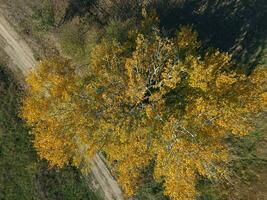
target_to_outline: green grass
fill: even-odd
[[[44,161],[39,160],[31,142],[33,138],[25,127],[23,121],[17,117],[18,109],[20,102],[19,97],[22,92],[20,88],[16,84],[12,78],[0,68],[0,175],[0,200],[40,200],[45,199],[54,200],[94,200],[99,199],[95,193],[89,189],[85,179],[81,175],[77,169],[71,167],[67,167],[63,169],[49,169],[47,163]]]
[[[51,29],[54,25],[55,24],[55,20],[53,8],[50,0],[42,0],[44,1],[39,3],[41,4],[39,6],[35,8],[33,15],[31,17],[33,28],[36,32],[41,33],[45,33]]]

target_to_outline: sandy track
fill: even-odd
[[[34,55],[32,51],[26,42],[19,35],[12,27],[3,15],[1,9],[0,11],[0,46],[10,58],[12,63],[9,66],[13,72],[20,72],[23,74],[16,74],[19,76],[25,76],[37,63],[33,55]],[[112,176],[105,164],[99,155],[96,155],[92,162],[85,158],[86,167],[90,167],[93,175],[93,182],[95,183],[95,187],[98,188],[106,200],[123,200],[123,196],[120,188],[115,180]]]
[[[36,61],[34,58],[33,53],[29,47],[23,39],[17,34],[4,17],[0,10],[0,35],[1,45],[3,49],[10,58],[13,64],[15,64],[11,66],[18,68],[16,69],[11,69],[14,71],[21,71],[25,76],[27,72],[29,72],[32,67],[36,65]]]

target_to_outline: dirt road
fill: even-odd
[[[14,71],[20,71],[24,75],[34,66],[35,66],[37,62],[34,58],[33,53],[29,47],[23,39],[17,34],[4,17],[0,10],[0,34],[1,48],[4,50],[11,60],[13,64],[11,70]],[[13,68],[15,67],[16,69]]]
[[[21,72],[20,76],[24,76],[38,63],[35,59],[32,51],[26,42],[19,35],[12,27],[2,14],[3,13],[0,9],[0,46],[10,58],[11,62],[9,66],[13,72],[17,73]],[[99,155],[96,155],[92,162],[85,158],[86,167],[90,167],[93,177],[94,186],[99,189],[102,194],[106,200],[123,200],[122,192],[120,188],[115,180],[112,176],[105,164]]]

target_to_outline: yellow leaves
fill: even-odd
[[[222,73],[229,65],[230,57],[228,54],[219,52],[220,51],[215,51],[211,53],[206,53],[205,57],[203,58],[193,55],[188,55],[185,62],[189,69],[189,81],[191,86],[195,88],[199,88],[205,92],[213,86],[214,85],[212,85],[218,73]],[[235,82],[234,74],[229,76],[228,75],[220,74],[218,79],[216,81],[217,87],[221,87],[223,86],[227,87],[227,83],[229,86]]]
[[[113,165],[113,170],[127,195],[131,196],[142,183],[141,176],[142,169],[155,161],[154,176],[158,181],[164,178],[165,193],[173,200],[194,200],[197,195],[196,185],[197,179],[196,174],[209,178],[216,178],[224,172],[222,164],[227,160],[227,152],[224,146],[225,137],[229,134],[243,136],[251,130],[251,126],[248,122],[247,115],[261,111],[266,105],[266,69],[260,68],[248,76],[233,71],[230,56],[217,50],[198,52],[201,43],[197,40],[197,34],[189,27],[182,27],[176,39],[163,38],[157,31],[150,35],[138,35],[136,39],[136,45],[134,50],[125,49],[123,45],[116,42],[102,41],[92,50],[87,74],[79,75],[68,62],[58,60],[42,61],[37,70],[28,76],[29,95],[24,98],[21,115],[33,129],[35,137],[34,143],[39,155],[49,161],[51,165],[61,167],[70,161],[78,167],[81,161],[81,153],[89,158],[93,157],[96,152],[105,150],[109,163]],[[80,150],[79,145],[85,147]]]
[[[163,81],[159,82],[160,94],[159,92],[160,97],[169,91],[177,87],[177,86],[181,81],[181,72],[184,70],[182,64],[180,63],[173,64],[173,61],[169,59],[166,64],[162,72],[162,80]]]
[[[72,66],[69,65],[68,61],[52,59],[51,61],[46,60],[42,61],[38,66],[36,71],[31,72],[28,76],[26,80],[30,88],[29,92],[37,96],[42,96],[58,98],[63,98],[63,100],[68,100],[71,92],[76,91],[75,80],[76,82],[73,72],[74,72]]]
[[[165,192],[164,190],[165,195],[169,196],[171,199],[176,200],[194,200],[196,196],[197,193],[195,189],[194,183],[195,181],[193,177],[195,177],[193,176],[189,177],[186,178],[188,179],[181,179],[179,182],[176,177],[167,179],[165,186],[166,187]],[[193,178],[193,181],[192,179]]]
[[[127,72],[128,78],[129,78],[127,95],[128,95],[132,103],[137,104],[142,101],[143,97],[144,99],[145,89],[145,81],[142,76],[138,73],[139,69],[141,74],[141,69],[139,65],[138,66],[139,62],[138,60],[131,59],[127,59],[126,63],[125,64],[125,68]],[[133,57],[135,57],[134,55]]]
[[[189,26],[184,26],[180,28],[179,32],[177,32],[177,44],[179,48],[184,49],[193,50],[198,49],[201,45],[200,41],[198,41],[198,35],[196,31],[192,31],[194,30]]]
[[[108,70],[114,70],[113,72],[120,70],[120,65],[118,64],[123,61],[118,59],[118,56],[123,53],[124,48],[118,43],[114,41],[112,42],[108,42],[110,41],[103,40],[93,49],[90,56],[91,72],[98,73],[102,72],[105,77],[108,78],[107,76],[112,74],[107,74]]]
[[[29,85],[30,83],[31,89],[31,91],[34,92],[39,92],[40,90],[41,88],[42,90],[42,82],[39,78],[37,73],[33,71],[27,76],[26,81]]]
[[[80,122],[79,117],[75,111],[75,106],[70,102],[74,97],[74,93],[77,92],[78,88],[74,71],[71,65],[66,61],[59,59],[43,60],[37,67],[37,70],[33,72],[28,76],[27,81],[29,88],[29,93],[23,100],[23,105],[21,109],[21,115],[26,121],[29,126],[33,128],[32,132],[34,135],[34,145],[40,157],[48,160],[51,166],[62,167],[73,159],[75,148],[75,141],[73,136],[75,131],[75,127],[71,126],[75,120],[77,124]]]
[[[252,73],[249,77],[248,79],[254,84],[258,86],[259,87],[261,86],[266,87],[267,77],[267,67],[265,66],[256,66],[255,70]]]
[[[147,107],[146,105],[146,113],[147,117],[151,119],[153,115],[153,110],[152,106],[148,105]]]
[[[136,50],[140,50],[145,42],[145,39],[143,35],[142,34],[138,34],[137,38],[136,39]]]
[[[33,125],[39,118],[42,114],[43,110],[40,109],[39,104],[40,103],[41,105],[42,100],[37,101],[36,99],[32,98],[25,98],[23,104],[23,106],[21,110],[20,115],[25,119],[28,124],[29,125]],[[46,106],[44,106],[44,108],[45,109],[48,107]],[[45,103],[43,103],[43,105],[47,104]]]
[[[207,52],[204,57],[205,64],[207,69],[209,69],[213,71],[214,72],[220,73],[219,69],[220,70],[228,69],[231,65],[230,60],[231,62],[231,56],[226,52],[221,52],[218,50],[212,50],[211,52]]]
[[[119,175],[119,181],[123,188],[127,196],[132,196],[140,184],[141,175],[140,175],[141,169],[148,165],[151,159],[151,155],[149,151],[147,151],[147,141],[146,139],[148,134],[146,129],[137,129],[136,132],[125,138],[129,133],[123,132],[119,134],[120,140],[113,143],[109,143],[105,149],[108,154],[108,160],[111,162],[115,160],[117,164],[116,171]]]
[[[227,75],[224,73],[225,74],[221,74],[217,77],[216,82],[216,87],[220,88],[219,89],[223,87],[228,87],[235,83],[238,80],[234,77],[235,75],[236,74]]]
[[[69,162],[72,156],[72,154],[69,150],[72,146],[68,137],[60,134],[54,134],[61,131],[58,123],[50,120],[51,121],[43,122],[39,122],[37,126],[33,128],[33,132],[35,137],[34,140],[34,147],[36,148],[39,155],[42,159],[45,159],[49,161],[50,165],[50,166],[63,167],[65,164]]]
[[[204,64],[200,59],[200,57],[190,56],[186,57],[187,66],[188,64],[189,66],[189,71],[190,69],[189,78],[189,82],[191,87],[203,89],[201,90],[206,91],[208,88],[209,76],[210,71],[206,68]]]
[[[265,108],[267,105],[267,92],[263,92],[265,93],[262,93],[260,97],[261,97],[260,100],[262,102],[262,106]]]
[[[151,41],[144,37],[144,35],[139,34],[136,40],[136,48],[131,57],[127,58],[126,62],[124,66],[128,80],[126,94],[130,99],[133,104],[137,105],[145,99],[149,97],[152,99],[156,100],[158,95],[160,97],[162,94],[151,93],[151,91],[156,88],[161,88],[162,83],[167,85],[165,86],[173,87],[179,80],[178,73],[176,73],[171,62],[167,63],[169,57],[175,55],[172,55],[174,50],[174,43],[167,39],[164,39],[159,36],[157,32],[152,36]],[[161,75],[165,76],[166,79],[160,80]],[[162,89],[160,93],[163,93]]]
[[[60,85],[64,83],[64,77],[58,74],[48,74],[47,79],[47,80],[55,85]]]
[[[205,104],[203,98],[201,97],[197,99],[195,104],[195,108],[197,111],[197,112],[201,114],[205,112],[206,110]]]
[[[165,143],[159,144],[157,154],[156,164],[155,168],[154,175],[156,179],[160,179],[161,177],[165,177],[165,181],[164,185],[165,189],[165,194],[176,200],[185,199],[192,200],[196,199],[197,191],[195,187],[196,181],[196,173],[203,175],[201,176],[213,177],[213,171],[210,171],[210,168],[213,168],[213,162],[225,160],[225,153],[220,145],[218,145],[215,143],[203,143],[200,141],[191,142],[185,139],[181,138],[171,142],[167,148]]]

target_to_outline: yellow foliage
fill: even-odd
[[[28,94],[24,97],[23,104],[21,111],[21,115],[26,121],[29,126],[32,127],[32,131],[35,137],[34,144],[40,157],[48,160],[51,166],[55,166],[62,167],[71,160],[75,149],[75,144],[73,141],[74,136],[72,124],[74,121],[79,123],[79,118],[75,112],[71,97],[73,96],[78,88],[76,82],[74,70],[68,61],[58,60],[54,59],[49,61],[42,61],[37,68],[37,70],[30,73],[27,79],[27,83],[29,87]]]
[[[185,49],[190,52],[191,52],[197,49],[201,46],[201,42],[198,40],[198,36],[197,32],[193,31],[193,29],[189,26],[183,26],[177,33],[176,44],[177,42],[177,47],[181,49]]]
[[[91,157],[98,151],[105,152],[114,172],[127,195],[131,196],[142,183],[142,169],[155,161],[154,176],[156,180],[164,179],[165,194],[174,200],[194,200],[198,194],[195,187],[198,175],[210,178],[219,178],[224,172],[223,167],[227,159],[227,150],[224,144],[225,137],[229,134],[240,136],[246,135],[252,128],[248,121],[249,114],[261,112],[266,105],[266,88],[267,73],[266,68],[260,67],[248,76],[234,71],[228,54],[215,50],[210,50],[203,54],[199,52],[200,42],[197,37],[197,33],[189,27],[182,27],[176,38],[170,39],[161,37],[157,31],[151,35],[138,34],[135,49],[131,51],[119,43],[102,40],[92,51],[87,74],[79,75],[68,62],[55,60],[41,62],[36,71],[29,75],[27,80],[29,85],[29,95],[25,97],[21,113],[26,122],[32,127],[35,138],[34,143],[41,157],[47,159],[52,164],[60,167],[71,160],[77,167],[81,159],[78,155],[79,150],[77,143],[83,143],[86,147],[87,156]]]

